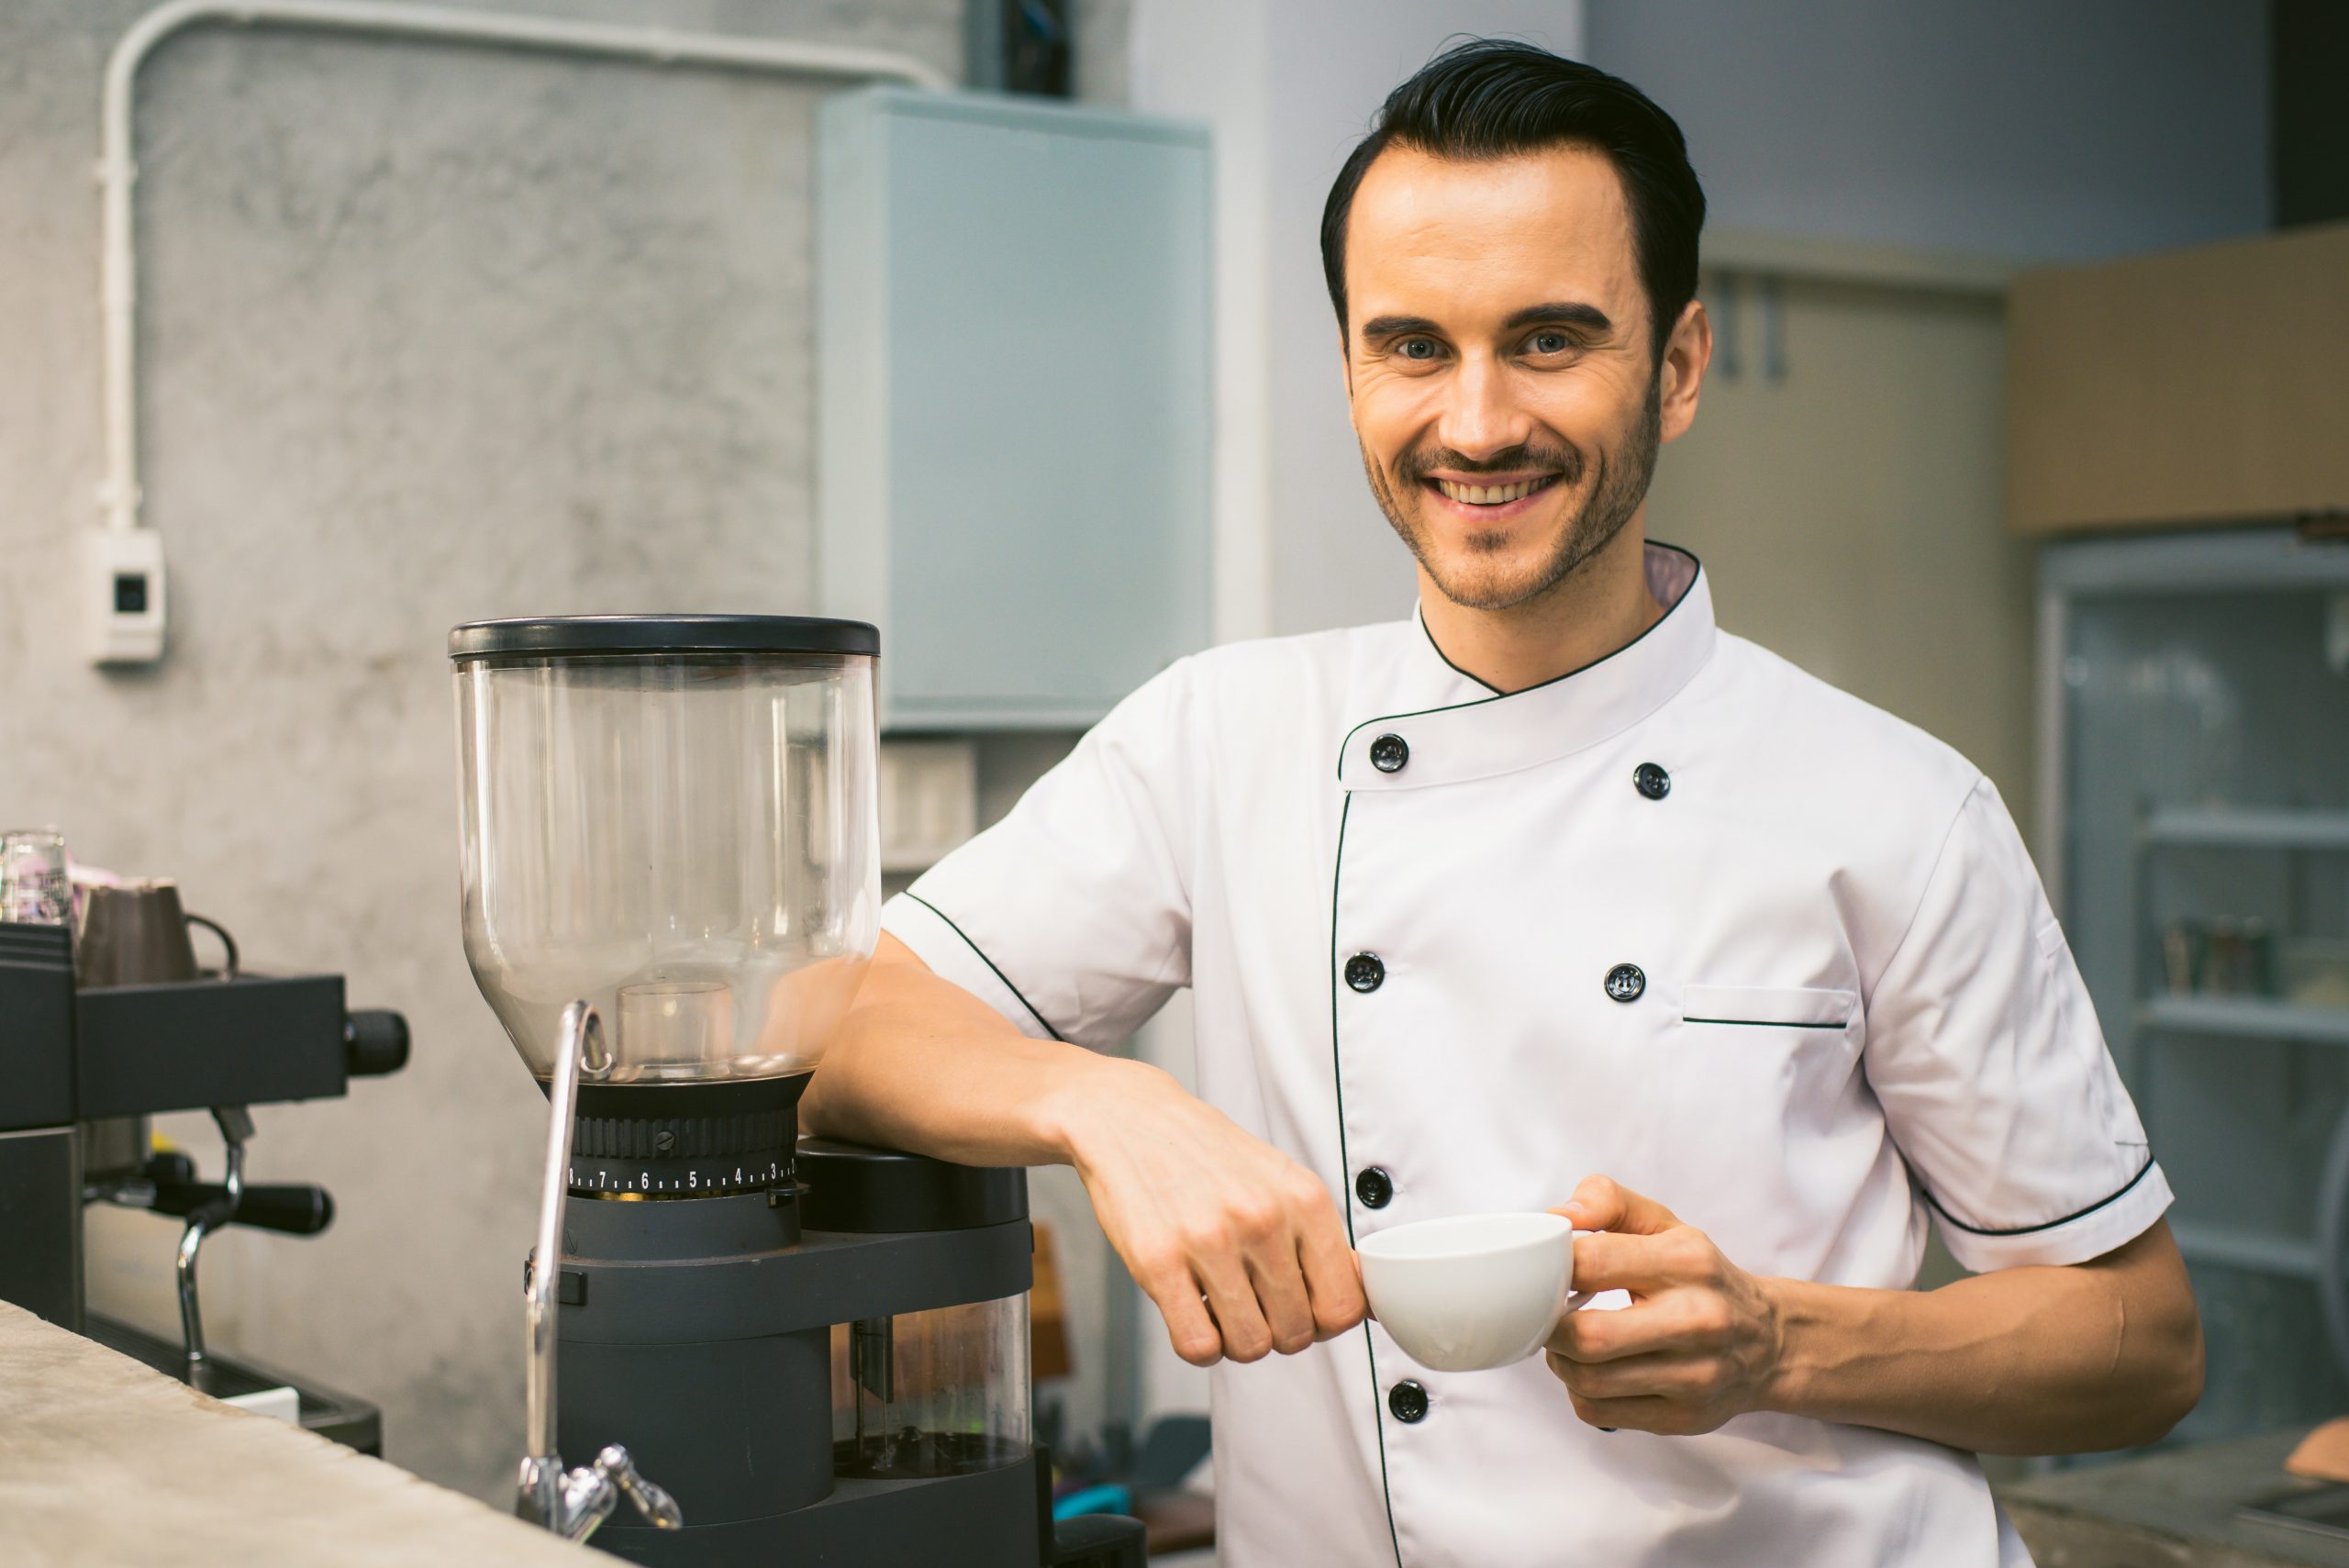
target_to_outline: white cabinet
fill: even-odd
[[[1073,727],[1087,724],[1171,661],[1206,642],[1209,611],[1209,150],[1204,128],[995,95],[878,89],[832,99],[821,111],[818,236],[819,552],[824,610],[874,620],[882,628],[883,721],[896,729]]]

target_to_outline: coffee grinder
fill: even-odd
[[[645,1564],[1140,1564],[1141,1528],[1130,1519],[1052,1526],[1044,1466],[1030,1440],[1027,1298],[1032,1261],[1023,1175],[796,1137],[796,1102],[845,1017],[878,940],[875,628],[862,623],[796,617],[571,617],[466,624],[451,635],[460,724],[464,949],[480,988],[551,1100],[538,1245],[526,1277],[528,1444],[517,1505],[523,1517],[580,1540],[629,1502],[594,1543]]]

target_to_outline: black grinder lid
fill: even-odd
[[[823,617],[733,615],[594,615],[487,620],[459,625],[450,633],[449,656],[455,661],[504,656],[543,657],[687,653],[749,654],[801,654],[878,657],[879,633],[869,622]]]

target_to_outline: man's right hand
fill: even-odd
[[[1357,1326],[1366,1315],[1357,1264],[1331,1195],[1311,1173],[1191,1095],[1163,1070],[1060,1041],[1028,1038],[984,1002],[932,973],[911,950],[885,931],[847,1018],[799,1106],[807,1130],[972,1165],[1074,1164],[1113,1246],[1164,1317],[1175,1352],[1196,1364],[1294,1352]]]
[[[1189,1094],[1168,1074],[1145,1063],[1099,1057],[1097,1069],[1058,1087],[1052,1116],[1063,1149],[1087,1188],[1101,1227],[1136,1280],[1160,1309],[1176,1353],[1192,1364],[1208,1365],[1223,1357],[1247,1363],[1275,1351],[1289,1355],[1356,1327],[1366,1316],[1359,1268],[1330,1193],[1314,1174]]]

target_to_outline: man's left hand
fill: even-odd
[[[1573,1285],[1576,1292],[1627,1290],[1632,1304],[1621,1309],[1568,1313],[1547,1344],[1546,1363],[1567,1388],[1577,1416],[1592,1426],[1686,1436],[1713,1430],[1735,1415],[1767,1407],[1785,1347],[1779,1308],[1761,1281],[1731,1262],[1705,1233],[1682,1222],[1663,1206],[1601,1175],[1582,1181],[1572,1200],[1556,1210],[1589,1234],[1576,1237]]]

